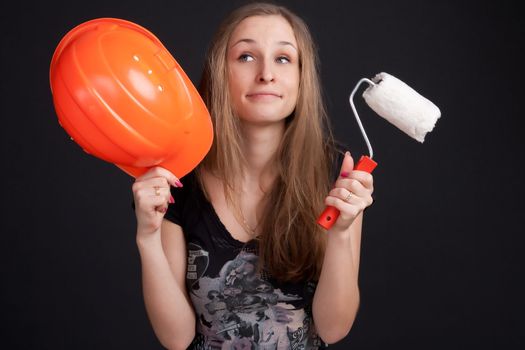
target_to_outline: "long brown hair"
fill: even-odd
[[[205,64],[200,90],[211,114],[215,130],[215,137],[211,150],[196,171],[202,183],[202,168],[210,172],[222,180],[227,200],[234,200],[237,189],[236,180],[243,171],[244,160],[239,122],[232,109],[229,92],[225,85],[229,79],[226,60],[228,42],[233,31],[243,19],[254,16],[278,15],[286,19],[293,29],[298,44],[300,72],[299,94],[294,112],[286,119],[286,129],[275,158],[277,177],[270,191],[261,226],[258,248],[260,266],[274,278],[284,281],[295,281],[309,279],[317,280],[320,273],[325,247],[325,233],[316,223],[317,216],[322,212],[324,199],[331,186],[330,171],[334,155],[334,143],[323,101],[320,85],[317,51],[311,35],[304,21],[285,7],[267,3],[256,2],[245,5],[235,10],[222,22],[211,43]]]

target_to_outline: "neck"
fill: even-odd
[[[283,122],[264,125],[241,122],[241,131],[243,139],[243,145],[244,157],[246,161],[241,177],[237,183],[239,192],[232,208],[235,217],[246,233],[253,238],[258,234],[259,228],[260,218],[264,209],[266,195],[271,187],[276,176],[276,168],[274,162],[276,154],[284,134],[285,128],[284,120]]]
[[[285,129],[284,121],[280,123],[273,123],[265,126],[243,123],[241,127],[244,140],[244,154],[246,161],[246,166],[244,170],[244,184],[250,187],[255,183],[262,187],[272,181],[275,176],[275,168],[272,163],[281,142]]]

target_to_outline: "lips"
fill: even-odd
[[[255,92],[247,94],[246,96],[250,98],[259,98],[272,97],[276,97],[280,98],[283,96],[280,94],[275,92],[267,91],[258,91],[260,92]]]

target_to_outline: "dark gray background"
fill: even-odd
[[[375,203],[366,213],[363,233],[360,281],[363,302],[354,326],[347,338],[331,349],[513,349],[525,345],[523,231],[524,204],[523,135],[522,127],[524,22],[516,3],[503,1],[283,1],[307,21],[319,45],[325,95],[337,137],[348,145],[355,156],[367,151],[346,99],[358,80],[385,71],[397,76],[441,108],[442,117],[421,145],[372,112],[360,98],[355,101],[376,153]],[[5,2],[1,6],[1,148],[2,154],[0,259],[2,336],[0,347],[10,349],[161,349],[147,318],[142,301],[139,258],[135,242],[135,217],[130,205],[132,179],[116,167],[85,154],[58,125],[48,84],[49,61],[59,40],[73,27],[95,17],[116,17],[133,21],[149,29],[163,42],[196,84],[199,79],[206,46],[221,17],[244,1],[109,1]]]

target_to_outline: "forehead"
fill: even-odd
[[[294,32],[290,24],[284,17],[277,15],[268,15],[266,16],[254,16],[246,18],[239,23],[232,33],[230,40],[230,46],[240,40],[247,39],[251,39],[257,43],[266,44],[272,44],[285,41],[291,43],[297,48],[297,44]]]

